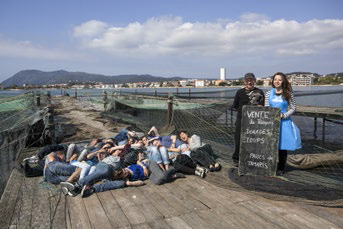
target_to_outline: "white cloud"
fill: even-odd
[[[103,22],[95,20],[90,20],[92,21],[88,21],[80,25],[75,27],[73,33],[75,37],[92,37],[104,32],[105,32],[106,28],[107,28],[107,24]]]
[[[111,26],[107,23],[93,20],[82,24],[74,29],[74,34],[82,43],[84,48],[99,49],[117,56],[124,55],[146,56],[167,55],[169,54],[178,55],[217,56],[254,55],[268,54],[277,56],[284,55],[290,56],[309,55],[343,48],[342,40],[343,34],[343,20],[312,20],[302,23],[292,20],[287,20],[281,19],[272,21],[266,16],[252,13],[248,13],[241,16],[239,21],[233,21],[221,19],[215,22],[185,22],[179,17],[170,17],[151,18],[142,23],[134,22],[122,27]]]
[[[90,59],[86,55],[77,53],[77,52],[63,50],[55,48],[49,48],[38,46],[33,45],[31,41],[14,41],[6,40],[0,37],[0,57],[17,58],[29,59],[52,60],[85,60]]]

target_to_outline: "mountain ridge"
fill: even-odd
[[[32,70],[24,70],[20,71],[9,78],[5,80],[1,83],[5,87],[13,85],[21,86],[24,84],[42,85],[47,84],[75,83],[95,83],[99,82],[107,84],[119,84],[123,83],[146,82],[157,82],[164,81],[181,80],[186,78],[178,77],[168,77],[154,76],[147,74],[128,74],[122,75],[108,76],[100,74],[95,74],[83,72],[70,72],[63,70],[59,70],[47,72],[44,71],[31,69]]]

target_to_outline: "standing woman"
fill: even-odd
[[[265,98],[265,106],[280,108],[280,116],[281,120],[280,127],[279,150],[279,158],[277,175],[283,175],[287,159],[287,150],[293,151],[301,148],[301,143],[300,132],[296,125],[292,121],[290,117],[296,111],[296,105],[294,97],[292,88],[285,74],[280,72],[278,72],[273,75],[272,80],[272,89],[266,93]]]

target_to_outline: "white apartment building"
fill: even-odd
[[[205,85],[205,80],[195,80],[195,87],[204,87]]]
[[[314,74],[291,74],[289,75],[288,76],[289,82],[290,82],[292,86],[305,86],[312,85],[315,77]]]
[[[226,79],[226,69],[224,68],[220,68],[220,80],[221,80],[225,81]]]

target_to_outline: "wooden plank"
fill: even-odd
[[[150,225],[146,223],[142,224],[134,225],[131,227],[134,229],[151,229]]]
[[[182,214],[184,214],[188,212],[192,209],[184,203],[177,197],[176,193],[170,192],[171,191],[164,186],[166,185],[154,185],[153,188],[157,190],[155,191],[171,206],[175,209],[176,209],[179,215]]]
[[[32,214],[31,221],[31,227],[36,228],[41,227],[39,226],[44,225],[48,227],[51,227],[52,217],[52,212],[53,210],[50,205],[48,190],[43,188],[39,186],[40,178],[38,177],[34,177],[36,178],[32,178],[35,180],[34,193],[32,205],[32,209],[31,209],[34,214]]]
[[[82,199],[86,208],[90,222],[93,228],[108,228],[108,229],[112,228],[111,222],[109,220],[97,195],[91,195],[90,197]]]
[[[129,197],[130,197],[137,207],[142,213],[146,219],[146,222],[151,222],[163,218],[162,214],[159,212],[149,200],[148,198],[145,198],[144,194],[141,190],[140,192],[140,188],[134,187],[128,187],[130,188],[126,188],[125,190]]]
[[[202,210],[198,212],[197,211],[197,215],[210,225],[213,227],[211,228],[236,228],[236,225],[231,222],[221,215],[218,215],[214,213],[216,212],[210,209],[208,210]]]
[[[187,185],[187,183],[185,182],[177,182],[182,180],[177,180],[176,182],[170,183],[164,185],[170,192],[171,193],[176,195],[179,200],[183,202],[186,206],[188,206],[191,211],[195,211],[204,209],[208,209],[209,208],[197,199],[193,197],[190,193],[183,190],[182,187],[183,186]]]
[[[166,221],[171,228],[180,229],[180,228],[185,229],[189,229],[193,228],[189,225],[183,220],[179,217],[171,217],[173,218],[166,219]]]
[[[67,196],[66,200],[67,202],[68,212],[70,219],[71,224],[71,228],[89,229],[92,228],[89,217],[88,216],[87,210],[86,210],[82,199],[78,197],[71,197]]]
[[[66,207],[66,198],[60,190],[58,193],[51,191],[50,192],[50,200],[51,206],[55,208],[55,210],[54,214],[52,218],[52,228],[58,228],[62,229],[67,227]]]
[[[128,226],[131,224],[130,223],[126,216],[120,207],[115,198],[110,191],[96,193],[105,211],[107,216],[110,221],[112,226],[115,227],[121,227]]]
[[[254,200],[256,201],[243,202],[239,203],[240,206],[247,209],[249,211],[256,217],[257,217],[261,218],[265,225],[270,225],[270,227],[279,228],[293,228],[297,227],[297,225],[288,220],[285,220],[282,216],[284,215],[275,211],[276,208],[279,208],[276,203],[274,208],[269,210],[264,208],[259,207],[259,202],[261,201]]]
[[[295,205],[305,211],[307,211],[321,218],[325,219],[334,224],[337,225],[338,228],[343,228],[343,216],[342,218],[343,212],[343,208],[332,208],[326,207],[316,206],[305,204],[294,203]]]
[[[188,214],[184,214],[179,217],[190,226],[190,227],[199,229],[203,229],[212,228],[213,226],[198,216],[197,213],[193,212],[192,212]]]
[[[168,224],[165,219],[160,219],[162,220],[157,220],[149,223],[150,227],[154,229],[166,229],[171,228]]]
[[[134,225],[141,224],[146,222],[146,219],[142,213],[137,207],[127,194],[124,189],[119,189],[115,190],[111,190],[112,194],[116,199],[120,207],[128,219],[130,223],[130,225]]]
[[[155,187],[155,185],[147,182],[149,184],[139,187],[142,191],[146,199],[148,199],[151,204],[161,213],[163,217],[168,218],[179,215],[179,212],[164,199],[157,191],[154,187]]]
[[[228,222],[229,225],[233,226],[233,228],[252,229],[256,228],[256,225],[252,223],[251,218],[247,218],[246,215],[241,214],[241,212],[235,210],[233,205],[231,205],[227,208],[223,206],[219,206],[210,210],[215,214],[221,216],[224,220]]]
[[[10,223],[13,216],[14,210],[19,193],[21,184],[23,179],[23,176],[15,169],[12,171],[6,186],[0,201],[0,228],[8,228]]]

